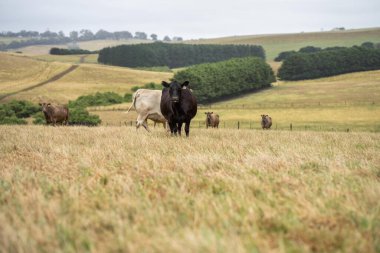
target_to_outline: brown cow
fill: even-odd
[[[267,115],[261,115],[262,118],[261,123],[262,129],[270,129],[270,128],[272,124],[272,118]]]
[[[54,126],[58,123],[60,123],[63,125],[67,125],[69,120],[69,108],[68,110],[67,106],[53,105],[50,103],[39,103],[39,104],[42,108],[42,112],[44,113],[46,124],[53,124]]]
[[[214,112],[205,112],[206,116],[206,128],[210,127],[209,126],[213,128],[218,128],[219,122],[219,115],[217,114],[212,113]]]

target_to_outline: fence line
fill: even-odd
[[[311,103],[269,103],[271,104],[258,103],[254,105],[240,104],[236,105],[232,104],[218,105],[198,105],[198,109],[257,109],[266,108],[264,109],[273,108],[294,108],[317,107],[335,107],[339,106],[342,107],[346,106],[371,105],[377,105],[378,102],[372,101],[361,101],[357,102],[341,101],[342,102],[328,103],[319,102]],[[118,107],[106,108],[102,106],[97,107],[88,107],[89,111],[124,111],[128,110],[129,106],[127,107]],[[135,111],[133,107],[130,111]]]
[[[334,125],[325,126],[327,125],[309,124],[280,123],[282,124],[275,123],[269,131],[283,130],[292,131],[323,131],[346,132],[350,132],[353,130],[357,130],[354,126]],[[219,128],[226,129],[237,129],[235,130],[243,129],[262,130],[261,125],[259,121],[224,121],[219,124]],[[115,126],[136,127],[136,121],[119,121],[121,122],[110,124],[112,123],[106,123],[106,126]],[[206,125],[205,121],[191,121],[191,128],[206,129]],[[148,121],[148,126],[151,128],[155,127],[162,128],[162,124],[156,124],[159,126],[153,126],[153,121]],[[375,129],[380,129],[380,124],[374,126],[374,132],[379,131]]]

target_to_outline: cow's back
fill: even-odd
[[[135,108],[137,113],[140,113],[144,111],[148,111],[153,113],[157,113],[161,114],[160,110],[161,92],[160,90],[158,90],[140,89],[136,91],[136,95]]]

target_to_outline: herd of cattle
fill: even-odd
[[[133,95],[132,103],[127,113],[134,107],[138,115],[136,122],[136,126],[137,130],[141,125],[148,131],[150,131],[147,122],[148,118],[156,123],[163,123],[165,127],[168,124],[172,135],[181,135],[182,125],[185,124],[185,130],[186,136],[189,136],[190,125],[191,121],[195,116],[197,112],[197,102],[192,90],[188,88],[189,82],[187,81],[181,84],[175,81],[169,83],[162,81],[163,91],[158,90],[138,89]],[[47,124],[51,124],[55,125],[58,123],[66,125],[69,123],[69,109],[65,106],[52,105],[51,103],[40,103]],[[219,115],[212,112],[205,112],[206,116],[206,127],[218,128],[219,124]],[[262,115],[261,125],[263,129],[269,129],[272,124],[272,119],[267,115]]]

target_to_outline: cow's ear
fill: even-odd
[[[38,102],[39,106],[43,106],[42,105],[41,101],[39,104]]]
[[[185,81],[181,86],[181,87],[185,87],[183,86],[187,87],[189,85],[189,81]]]
[[[164,81],[162,81],[162,85],[167,88],[169,88],[170,85],[168,85],[170,84]]]

